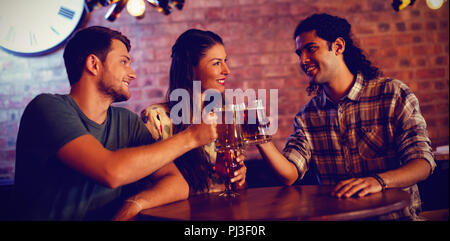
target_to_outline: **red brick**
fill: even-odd
[[[164,95],[165,94],[165,90],[158,89],[154,88],[149,88],[144,90],[145,94],[146,97],[150,99],[155,98],[162,98]]]
[[[407,70],[399,70],[395,71],[385,72],[385,75],[388,76],[404,81],[407,80],[412,80],[413,78],[413,71]]]
[[[263,68],[260,66],[247,66],[249,67],[240,68],[236,68],[232,70],[232,78],[235,79],[240,80],[259,79],[262,77]]]
[[[306,75],[302,74],[302,76],[300,77],[290,77],[286,78],[285,83],[285,88],[292,88],[305,89],[309,84],[308,79],[307,81]],[[300,72],[301,72],[300,68],[299,71]]]
[[[131,98],[130,99],[131,101],[140,100],[142,99],[142,89],[138,88],[132,88],[134,89],[130,89]]]
[[[419,42],[418,39],[418,38],[422,37],[418,34],[412,33],[402,33],[404,34],[399,34],[395,36],[395,38],[396,42],[400,45],[407,44],[416,43],[414,42]]]
[[[221,20],[225,18],[225,13],[223,9],[221,8],[212,8],[208,10],[207,9],[205,16],[206,19],[211,20]]]
[[[435,106],[433,105],[421,105],[420,108],[422,113],[425,115],[431,114],[435,112]],[[430,125],[433,125],[434,120],[429,120]]]
[[[426,29],[429,30],[436,30],[437,28],[437,23],[435,22],[427,22],[426,25]]]
[[[438,90],[448,89],[448,86],[446,82],[444,81],[437,81],[434,83],[434,87],[437,91]]]
[[[180,11],[176,10],[169,16],[172,21],[175,22],[185,22],[202,20],[206,18],[206,13],[208,10],[209,9],[199,8],[195,8],[197,9],[192,9],[192,11]]]
[[[432,45],[423,45],[413,46],[412,49],[412,54],[415,55],[427,55],[438,54],[442,53],[443,50],[441,45],[439,44],[436,44]]]
[[[199,8],[205,8],[216,7],[220,7],[224,5],[225,4],[223,3],[228,1],[216,0],[198,0],[194,1],[186,1],[186,7]]]
[[[366,24],[362,23],[361,25],[356,25],[352,26],[354,33],[365,35],[363,34],[372,34],[376,32],[376,26],[375,26],[372,24]]]
[[[384,57],[386,58],[380,58],[373,62],[378,66],[385,70],[391,70],[393,68],[395,69],[397,66],[398,60],[395,58],[388,58]]]
[[[396,23],[396,26],[395,24],[397,30],[401,32],[405,31],[406,30],[406,26],[404,22],[398,22],[400,23]]]
[[[4,138],[0,138],[0,150],[6,149],[4,148],[8,145],[6,145],[6,140]]]
[[[439,56],[435,58],[435,64],[438,65],[448,65],[448,56]]]
[[[427,113],[426,118],[432,120],[433,125],[428,126],[432,143],[448,144],[448,49],[448,3],[441,10],[429,10],[424,1],[417,1],[413,6],[396,13],[390,5],[392,1],[362,1],[356,0],[338,1],[258,0],[187,0],[183,11],[174,10],[168,17],[148,6],[145,17],[139,21],[124,12],[113,24],[103,19],[108,8],[99,8],[91,13],[87,26],[98,25],[107,26],[120,30],[132,40],[133,67],[138,77],[130,86],[132,97],[129,101],[117,104],[137,112],[146,106],[163,100],[168,86],[171,48],[178,36],[188,28],[197,28],[216,32],[223,38],[230,61],[231,72],[227,88],[279,89],[279,131],[274,137],[274,143],[282,150],[287,137],[292,131],[292,120],[297,110],[310,99],[305,90],[308,80],[299,68],[292,36],[297,23],[311,13],[329,11],[337,15],[347,18],[352,25],[352,32],[369,59],[387,75],[403,80],[416,94]],[[20,116],[25,106],[33,97],[42,92],[52,92],[67,93],[69,89],[65,74],[62,56],[62,48],[50,54],[34,58],[25,58],[0,52],[0,149],[10,149],[16,138]],[[6,162],[8,166],[13,166],[14,158]],[[14,170],[9,169],[1,169],[8,173],[9,177]],[[259,154],[253,150],[255,157]]]
[[[265,80],[267,81],[266,82],[264,88],[267,89],[276,89],[278,90],[286,87],[285,82],[286,82],[284,78],[269,78]]]
[[[388,23],[379,23],[378,26],[378,30],[381,32],[386,32],[390,30],[390,24]]]
[[[445,69],[441,68],[436,68],[430,69],[432,68],[429,68],[425,69],[418,69],[416,72],[416,77],[419,79],[428,79],[437,78],[441,78],[445,77]]]
[[[274,77],[287,76],[291,76],[298,73],[298,69],[297,65],[267,65],[264,69],[263,73],[263,77]]]
[[[394,43],[394,39],[399,40],[393,36],[389,34],[389,35],[369,36],[364,37],[360,38],[361,47],[362,46],[372,47],[375,46],[392,46]]]
[[[0,150],[0,155],[1,161],[10,161],[15,160],[15,155],[16,151],[14,150]]]
[[[412,30],[421,30],[422,28],[422,23],[414,22],[410,24],[411,31]]]
[[[438,33],[438,41],[446,43],[449,41],[449,34],[448,29],[445,33],[445,31],[441,32]]]

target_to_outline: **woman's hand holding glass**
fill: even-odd
[[[243,187],[245,183],[246,179],[246,173],[247,169],[244,163],[244,161],[246,157],[243,152],[244,151],[240,150],[236,159],[236,160],[240,168],[236,171],[234,171],[234,177],[230,179],[230,182],[233,183],[237,183],[238,187]]]

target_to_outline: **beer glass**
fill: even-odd
[[[262,100],[258,99],[252,102],[249,102],[248,107],[244,109],[244,122],[242,128],[242,136],[243,140],[246,145],[254,145],[269,142],[272,138],[268,133],[269,122],[266,116],[265,109]]]
[[[225,186],[225,191],[218,195],[232,198],[239,195],[236,191],[236,186],[229,181],[234,175],[235,171],[239,170],[240,166],[236,159],[241,150],[240,149],[244,144],[242,137],[242,133],[241,124],[237,124],[240,122],[244,122],[239,118],[243,118],[239,113],[240,111],[237,105],[227,105],[221,108],[215,108],[214,112],[218,119],[217,126],[218,137],[215,142],[215,146],[217,154],[215,169],[219,176],[223,178]]]
[[[242,125],[238,124],[240,118],[237,114],[238,113],[236,105],[228,105],[222,108],[215,108],[214,112],[218,118],[217,129],[218,137],[215,142],[216,152],[225,149],[229,149],[238,148],[242,147],[244,143],[242,137]]]
[[[217,152],[217,156],[215,165],[215,169],[218,174],[223,180],[225,185],[225,190],[218,196],[230,197],[234,197],[239,195],[237,192],[236,184],[230,182],[230,179],[234,177],[234,172],[239,170],[240,166],[236,159],[240,151],[236,149],[222,149]]]

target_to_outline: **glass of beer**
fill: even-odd
[[[222,149],[217,152],[217,156],[215,166],[215,170],[219,176],[223,179],[225,186],[225,190],[218,196],[231,197],[235,197],[239,195],[237,188],[235,183],[230,183],[230,179],[234,177],[234,172],[240,169],[240,165],[236,159],[239,153],[239,149]]]
[[[236,186],[230,182],[230,179],[234,177],[234,172],[239,170],[240,166],[236,159],[239,154],[244,144],[242,137],[242,124],[238,124],[243,122],[243,115],[240,115],[238,106],[231,104],[232,105],[227,105],[221,108],[215,108],[214,112],[218,119],[217,122],[217,129],[218,137],[215,142],[215,147],[217,152],[217,156],[215,165],[215,169],[219,176],[223,179],[225,186],[225,191],[218,195],[232,198],[239,195],[236,191]]]
[[[265,110],[262,100],[257,99],[257,100],[248,103],[248,107],[244,109],[244,122],[242,128],[242,134],[243,140],[246,145],[254,145],[269,142],[272,138],[268,133],[269,123]]]
[[[216,151],[219,151],[225,149],[239,148],[243,146],[244,143],[242,137],[242,125],[238,124],[240,116],[236,114],[238,113],[236,105],[228,105],[221,108],[215,108],[214,112],[218,118],[217,127],[218,137],[215,142]]]

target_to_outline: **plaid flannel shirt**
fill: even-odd
[[[405,84],[398,80],[389,78],[379,78],[371,80],[364,80],[362,75],[358,74],[353,86],[347,96],[343,97],[338,103],[334,103],[322,90],[305,105],[297,114],[294,120],[294,133],[289,136],[283,152],[286,158],[296,166],[299,174],[299,179],[303,178],[312,161],[316,165],[322,184],[336,184],[342,180],[358,177],[365,177],[375,173],[379,173],[398,168],[411,160],[420,158],[429,161],[432,173],[436,165],[433,157],[430,140],[426,130],[426,123],[420,112],[418,99]],[[421,209],[421,202],[417,184],[404,189],[411,194],[411,205],[400,213],[385,216],[389,219],[400,219],[404,217],[416,219]]]

